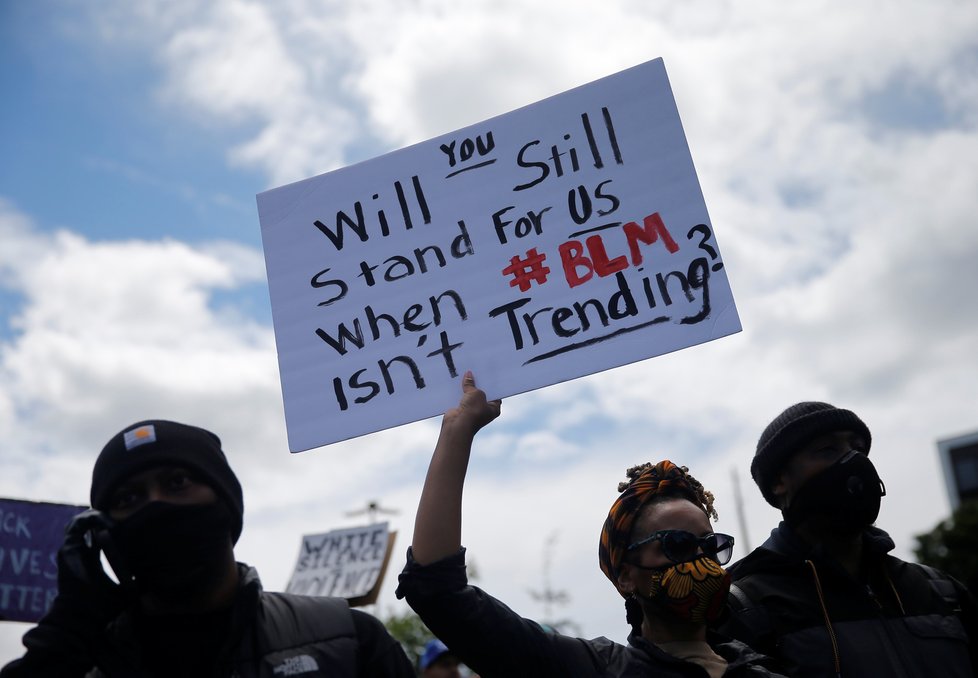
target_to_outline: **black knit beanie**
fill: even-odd
[[[232,538],[235,544],[242,530],[243,508],[242,489],[221,448],[221,442],[218,436],[202,428],[164,420],[147,420],[132,425],[114,436],[101,451],[93,469],[90,499],[93,508],[106,512],[111,492],[123,481],[134,473],[153,466],[171,464],[182,466],[198,473],[226,504],[232,515]]]
[[[768,503],[778,508],[777,500],[771,489],[772,484],[791,456],[803,445],[817,436],[838,431],[851,430],[865,439],[867,455],[871,444],[871,435],[869,429],[859,417],[850,410],[840,409],[823,402],[800,402],[787,408],[764,429],[758,441],[755,455],[751,467],[751,474]]]

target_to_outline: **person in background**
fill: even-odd
[[[602,637],[588,640],[561,635],[521,617],[482,590],[467,584],[461,536],[461,497],[469,457],[475,433],[499,415],[501,402],[487,400],[468,371],[462,381],[463,394],[459,406],[446,412],[418,507],[413,541],[397,592],[464,663],[485,678],[531,676],[538,678],[625,676],[720,678],[773,676],[764,666],[766,659],[739,642],[725,642],[709,634],[707,626],[723,612],[729,580],[722,566],[730,557],[734,539],[712,531],[713,498],[686,470],[667,461],[631,468],[607,517],[599,540],[599,566],[626,603],[626,618],[632,628],[627,647]]]
[[[419,664],[422,678],[460,678],[459,660],[441,640],[434,639],[427,642],[420,658]]]
[[[360,678],[405,678],[416,675],[406,654],[378,620],[363,612],[350,609],[344,599],[307,597],[263,591],[255,569],[236,562],[233,549],[243,527],[243,495],[239,481],[230,468],[218,437],[205,429],[169,421],[142,421],[118,433],[104,446],[93,468],[90,496],[92,509],[77,516],[69,525],[58,559],[58,593],[48,614],[23,637],[27,653],[0,670],[2,678],[142,677],[273,678],[296,675]],[[119,581],[115,584],[101,567],[100,552],[104,552]]]
[[[854,412],[822,402],[800,402],[785,409],[761,433],[750,470],[764,498],[782,513],[783,520],[767,541],[732,567],[731,615],[721,630],[778,659],[784,671],[793,676],[889,676],[943,678],[975,675],[975,603],[969,592],[956,581],[932,568],[904,561],[889,554],[895,545],[886,532],[874,526],[886,488],[869,457],[872,439],[869,429]]]

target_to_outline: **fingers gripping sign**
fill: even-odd
[[[476,386],[474,375],[471,371],[466,371],[462,379],[462,396],[458,406],[447,411],[442,425],[464,427],[473,434],[492,421],[500,415],[501,403],[499,399],[488,401],[484,392]]]

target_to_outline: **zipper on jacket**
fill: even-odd
[[[883,606],[876,595],[872,588],[869,584],[865,584],[865,590],[869,598],[877,607],[879,611],[883,611]]]
[[[902,616],[906,616],[906,611],[903,605],[902,600],[896,587],[893,582],[891,577],[885,566],[881,567],[884,576],[892,592],[897,603]]]

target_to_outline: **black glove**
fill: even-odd
[[[75,515],[67,526],[65,540],[57,555],[58,583],[58,595],[55,601],[61,600],[69,605],[77,615],[82,616],[102,628],[123,610],[126,600],[120,585],[112,581],[105,572],[100,561],[100,550],[106,550],[115,568],[119,560],[112,551],[112,542],[108,535],[112,524],[109,518],[99,511],[91,509]]]
[[[25,634],[23,642],[28,651],[26,655],[3,669],[2,676],[82,676],[95,664],[107,625],[124,610],[127,598],[121,586],[110,579],[103,569],[100,560],[100,548],[112,550],[111,540],[108,535],[111,521],[99,511],[87,510],[75,516],[67,525],[65,540],[57,555],[58,593],[51,608],[34,629]]]

